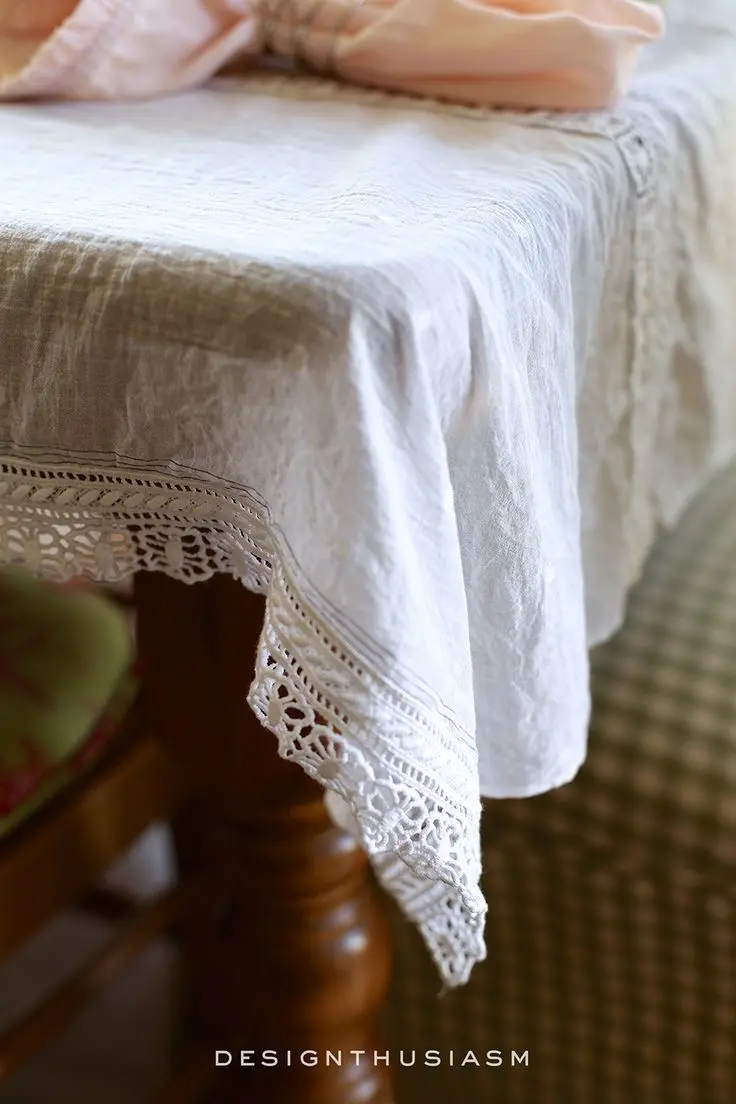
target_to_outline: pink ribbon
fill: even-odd
[[[643,0],[310,0],[33,0],[5,0],[0,11],[0,98],[127,99],[166,94],[203,83],[229,63],[255,64],[265,49],[305,61],[316,70],[359,84],[478,105],[571,110],[597,109],[613,104],[627,89],[640,49],[660,36],[665,22],[659,5]]]

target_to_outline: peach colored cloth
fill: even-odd
[[[660,8],[642,0],[303,0],[32,0],[4,0],[0,12],[0,99],[47,97],[90,99],[132,98],[168,93],[203,82],[235,58],[255,58],[266,46],[285,56],[299,56],[319,70],[359,83],[481,105],[590,110],[612,104],[627,87],[640,48],[660,35],[664,23]]]

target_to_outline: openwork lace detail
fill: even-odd
[[[380,880],[420,929],[447,986],[461,985],[485,954],[483,939],[486,906],[480,890],[480,807],[472,742],[458,740],[448,723],[388,685],[320,615],[270,521],[267,507],[253,491],[144,471],[118,469],[55,458],[53,465],[0,459],[0,562],[22,562],[44,576],[62,580],[79,574],[101,582],[121,581],[139,570],[159,571],[189,584],[226,572],[266,597],[266,611],[249,702],[259,719],[278,739],[280,755],[296,762],[311,776],[347,802]],[[424,731],[428,739],[419,743],[438,748],[431,772],[407,753]]]

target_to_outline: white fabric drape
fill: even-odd
[[[659,521],[671,521],[712,470],[736,450],[736,204],[736,8],[728,0],[672,0],[672,28],[617,113],[582,117],[511,116],[458,110],[278,76],[223,82],[188,96],[137,106],[4,107],[0,112],[0,457],[0,555],[50,573],[116,578],[144,566],[187,579],[227,570],[268,595],[268,613],[250,701],[282,747],[348,804],[384,883],[421,927],[448,984],[460,984],[483,953],[484,902],[478,888],[480,797],[528,796],[568,782],[584,759],[588,710],[588,647],[614,630]]]

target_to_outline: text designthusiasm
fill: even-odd
[[[292,1051],[262,1050],[246,1050],[234,1051],[217,1049],[215,1053],[215,1064],[218,1068],[238,1065],[242,1067],[271,1067],[299,1065],[307,1067],[371,1064],[375,1066],[399,1065],[404,1067],[421,1066],[429,1068],[443,1066],[462,1068],[496,1068],[504,1066],[522,1066],[527,1068],[530,1064],[529,1051],[506,1051],[491,1049],[485,1051],[429,1050],[420,1051],[412,1049],[391,1051],[340,1050],[319,1052],[315,1050]]]

